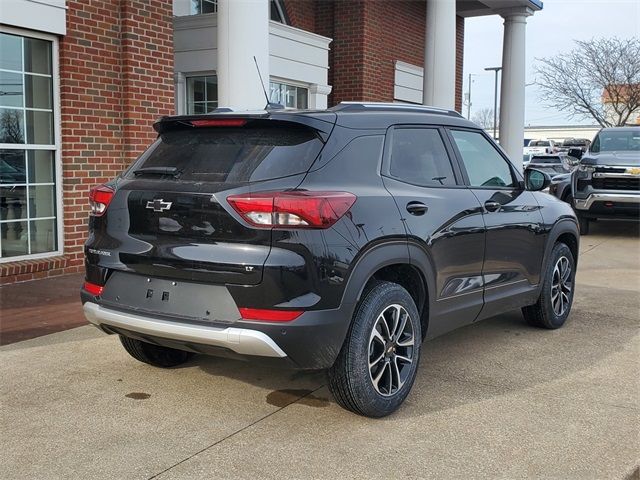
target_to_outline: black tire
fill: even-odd
[[[529,324],[540,328],[555,329],[562,327],[570,314],[575,288],[575,262],[572,252],[565,243],[556,243],[553,248],[549,260],[544,272],[542,290],[536,304],[522,308],[523,315]],[[561,260],[565,258],[570,269],[566,278],[558,287],[556,282],[564,278]]]
[[[573,208],[574,208],[573,195],[570,193],[565,193],[565,194],[561,200],[567,203]]]
[[[407,291],[399,285],[391,282],[377,282],[363,297],[355,311],[351,326],[342,349],[335,363],[328,371],[328,386],[337,403],[344,408],[360,415],[376,418],[386,416],[397,410],[409,393],[415,379],[420,356],[420,345],[422,340],[420,318],[414,301]],[[370,361],[373,357],[373,366],[370,370]],[[403,358],[411,358],[409,363]],[[379,380],[375,384],[374,375]],[[386,330],[382,322],[386,322]]]
[[[139,361],[156,367],[167,368],[174,367],[184,363],[193,355],[189,352],[151,344],[135,339],[120,335],[120,340],[125,350],[134,358]]]
[[[588,235],[589,233],[590,224],[590,220],[580,215],[578,215],[579,228],[581,236],[582,235]]]

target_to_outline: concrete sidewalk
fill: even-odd
[[[435,478],[478,478],[613,479],[635,478],[640,449],[640,242],[636,225],[599,222],[593,225],[594,234],[583,238],[574,311],[566,327],[554,332],[527,327],[518,311],[465,328],[426,344],[414,390],[399,412],[383,420],[362,419],[339,408],[329,396],[322,373],[306,374],[217,358],[197,357],[183,368],[162,371],[136,362],[125,353],[116,339],[87,326],[2,347],[0,351],[1,399],[1,445],[0,478]]]

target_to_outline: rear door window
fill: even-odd
[[[177,169],[179,180],[210,182],[234,183],[251,182],[279,178],[305,172],[309,169],[322,148],[323,144],[315,130],[294,124],[284,126],[250,126],[235,128],[224,127],[179,129],[163,132],[156,141],[138,160],[129,171],[128,176],[133,178],[135,170],[161,168]]]
[[[401,181],[415,185],[431,187],[449,186],[456,185],[456,181],[450,159],[439,131],[434,128],[406,128],[402,127],[393,129],[390,157],[389,175]]]

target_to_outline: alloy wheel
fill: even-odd
[[[558,259],[554,267],[551,288],[551,299],[552,307],[556,316],[561,317],[566,312],[570,305],[570,301],[571,293],[573,288],[571,263],[567,257],[563,256]]]
[[[396,303],[385,308],[375,321],[369,340],[369,370],[370,378],[375,389],[380,395],[388,397],[397,393],[403,386],[410,374],[414,357],[415,336],[409,314],[405,308]]]

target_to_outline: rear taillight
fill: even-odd
[[[91,215],[96,216],[102,216],[105,212],[111,201],[115,193],[113,189],[105,185],[100,185],[100,186],[92,188],[89,195],[90,205],[91,211]]]
[[[262,192],[229,196],[226,201],[248,222],[256,226],[265,227],[306,228],[328,228],[348,212],[356,200],[356,196],[346,192],[291,191],[287,192]]]
[[[87,282],[85,282],[83,286],[84,290],[85,290],[89,293],[95,296],[99,296],[103,293],[104,287],[93,283]]]
[[[284,310],[261,309],[245,308],[239,308],[239,311],[242,318],[246,320],[268,321],[275,322],[287,322],[297,319],[304,311]]]

